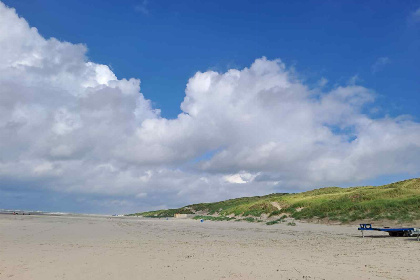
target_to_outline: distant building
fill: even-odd
[[[188,216],[188,214],[181,214],[178,213],[174,214],[174,217],[177,218],[187,218]]]

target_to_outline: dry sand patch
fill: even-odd
[[[194,220],[123,218],[72,216],[55,217],[47,216],[22,216],[0,215],[0,279],[36,280],[61,279],[323,279],[419,279],[420,243],[413,238],[391,238],[381,233],[372,233],[376,237],[362,239],[356,227],[298,223],[294,228],[281,223],[269,227],[260,223],[232,222],[201,222]]]

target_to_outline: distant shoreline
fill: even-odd
[[[24,210],[15,210],[1,209],[0,211],[0,215],[12,215],[17,212],[17,215],[27,215],[48,216],[85,216],[102,217],[111,217],[112,215],[99,214],[95,214],[75,213],[55,212],[36,211]]]

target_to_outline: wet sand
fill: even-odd
[[[420,243],[413,237],[392,238],[383,233],[373,232],[363,239],[355,226],[340,226],[300,223],[295,226],[280,224],[269,226],[261,223],[196,221],[191,219],[167,220],[121,217],[52,216],[26,216],[0,215],[0,279],[34,280],[65,279],[245,279],[420,279]]]

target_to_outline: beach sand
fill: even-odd
[[[294,226],[279,224],[268,226],[262,223],[200,221],[189,219],[150,219],[129,217],[69,216],[26,216],[0,215],[0,279],[34,280],[65,279],[263,279],[420,279],[420,243],[413,237],[392,238],[383,233],[373,232],[363,239],[355,226],[341,226],[301,223]]]

